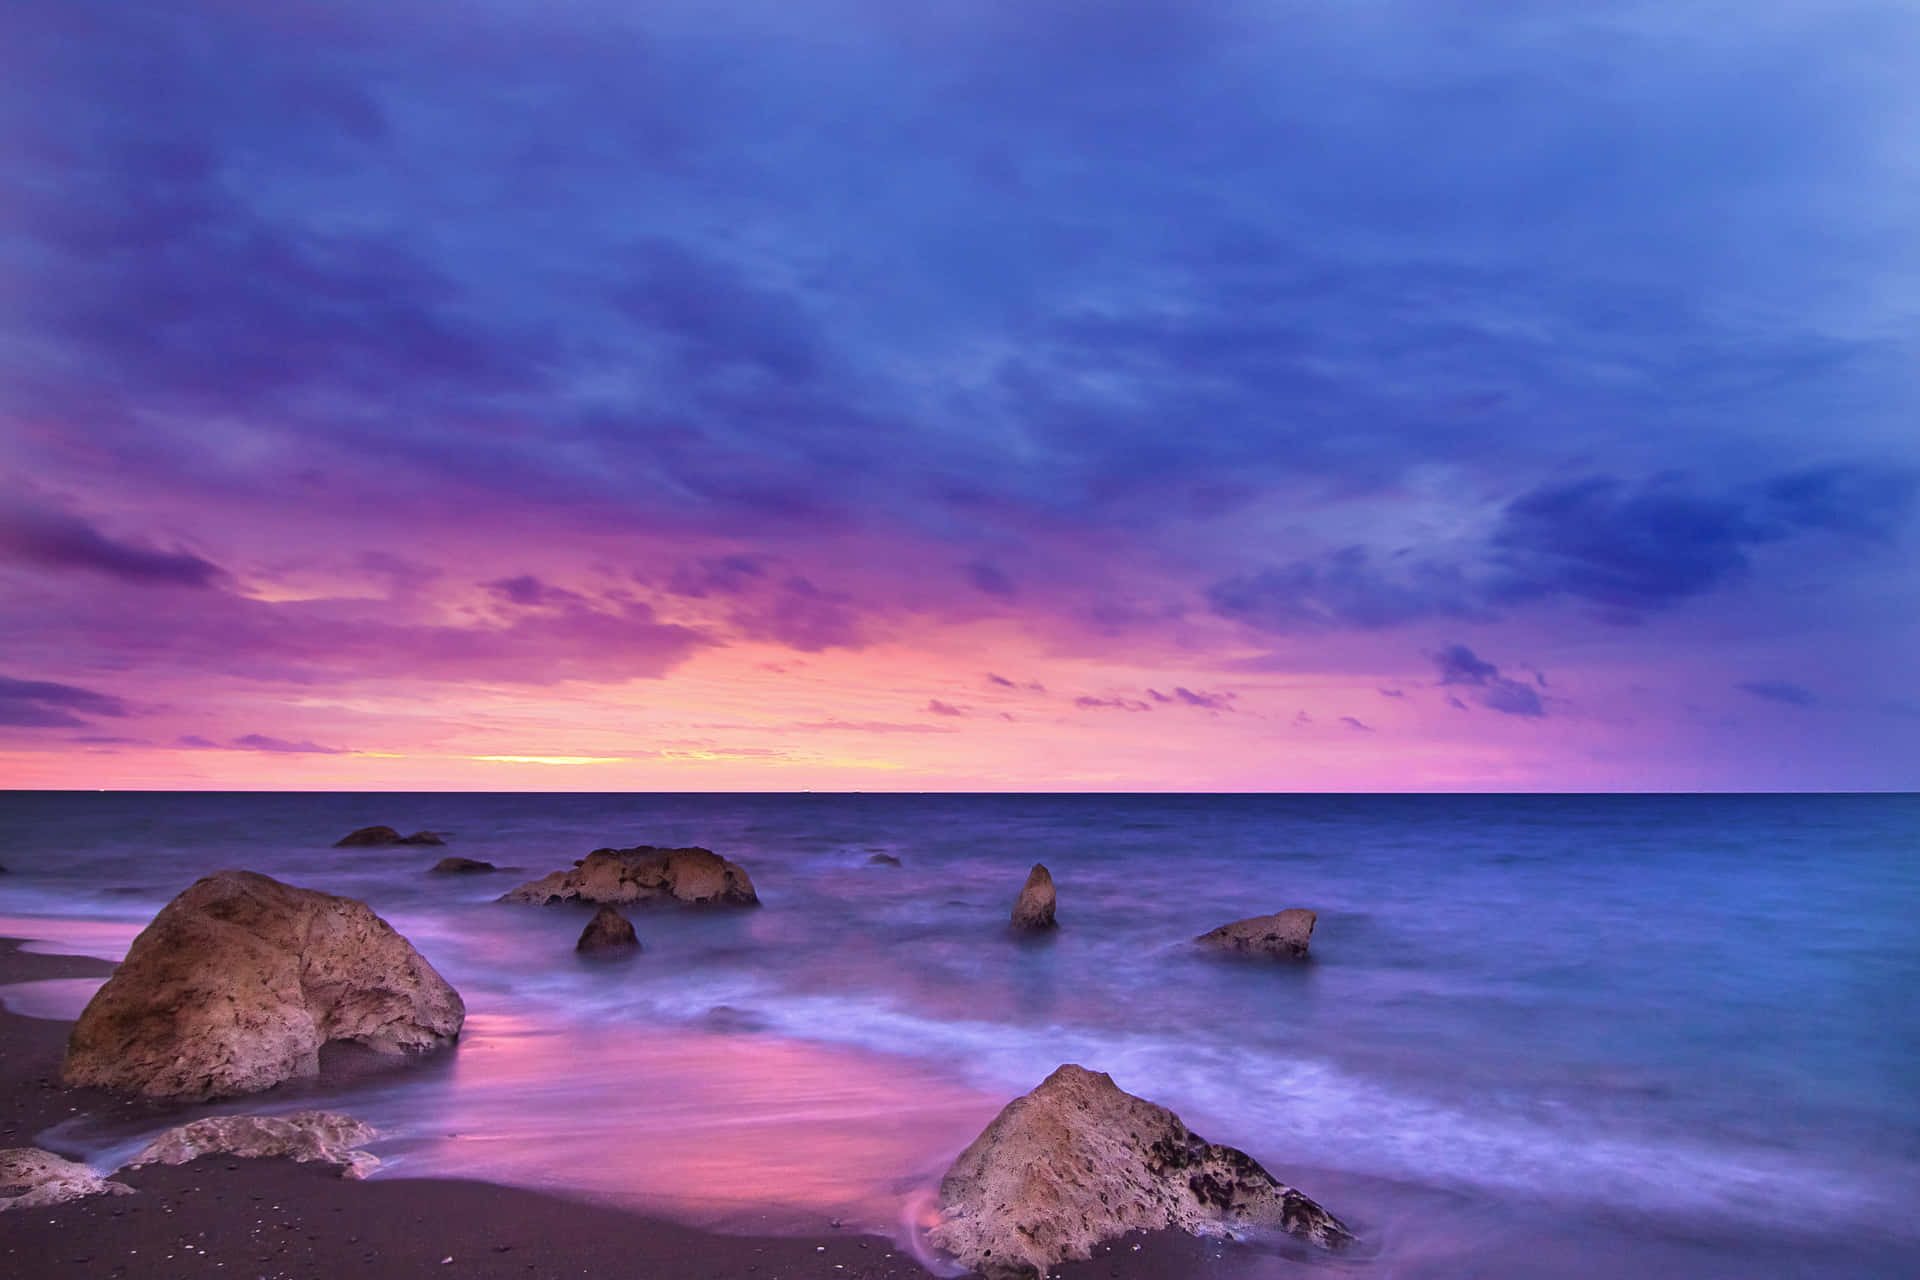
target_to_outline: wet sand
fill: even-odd
[[[828,1230],[810,1237],[716,1234],[602,1205],[477,1181],[399,1178],[351,1182],[326,1169],[283,1161],[208,1157],[179,1167],[145,1167],[118,1176],[139,1194],[89,1199],[49,1208],[0,1212],[0,1274],[41,1277],[201,1277],[228,1274],[277,1280],[327,1280],[350,1273],[371,1280],[408,1276],[555,1277],[643,1276],[658,1280],[768,1280],[773,1277],[906,1278],[932,1275],[887,1238]],[[0,1146],[33,1146],[40,1132],[80,1114],[162,1114],[151,1106],[58,1086],[58,1070],[70,1023],[0,1011]],[[1195,1278],[1230,1280],[1270,1273],[1275,1259],[1177,1235],[1119,1242],[1092,1260],[1055,1270],[1065,1280]],[[114,967],[104,960],[23,952],[14,940],[0,939],[0,984],[106,975]]]

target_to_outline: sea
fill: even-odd
[[[182,1115],[328,1106],[375,1124],[381,1178],[455,1175],[623,1204],[723,1231],[876,1230],[951,1275],[923,1242],[941,1172],[1003,1105],[1067,1062],[1109,1073],[1122,1088],[1170,1107],[1206,1139],[1240,1147],[1353,1226],[1361,1245],[1335,1258],[1256,1240],[1237,1255],[1244,1275],[1424,1277],[1887,1277],[1920,1275],[1920,798],[1912,795],[1160,795],[35,793],[0,793],[0,934],[33,938],[35,950],[116,957],[159,908],[201,874],[236,867],[368,902],[462,992],[470,1017],[452,1051],[399,1065],[343,1058],[325,1081],[143,1121],[79,1115],[39,1137],[43,1145],[109,1166]],[[499,904],[498,895],[603,846],[707,846],[747,868],[764,905],[745,911],[631,908],[644,950],[627,962],[589,963],[573,950],[590,908]],[[1296,906],[1319,913],[1308,962],[1226,961],[1192,942],[1215,925]],[[1010,932],[1008,912],[1033,863],[1047,865],[1058,887],[1058,930],[1036,941]],[[99,983],[68,979],[0,988],[14,1013],[73,1018]],[[447,847],[332,848],[346,831],[373,823],[445,833]],[[448,853],[515,869],[470,877],[428,873]]]

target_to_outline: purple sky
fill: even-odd
[[[0,766],[17,786],[1767,789],[1920,789],[1920,420],[1920,11],[1894,3],[1355,4],[995,3],[177,3],[18,0],[0,20]]]

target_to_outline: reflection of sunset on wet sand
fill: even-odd
[[[477,1177],[659,1208],[700,1224],[764,1229],[790,1214],[794,1226],[817,1228],[829,1217],[881,1232],[893,1228],[912,1190],[936,1183],[944,1167],[1005,1103],[903,1060],[746,1034],[632,1028],[547,1030],[509,1014],[470,1017],[448,1082],[401,1083],[370,1098],[358,1111],[397,1140],[379,1149],[398,1153],[382,1175]]]

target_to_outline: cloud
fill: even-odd
[[[801,652],[817,652],[836,647],[859,650],[867,643],[864,627],[849,594],[822,590],[804,577],[795,576],[787,580],[769,596],[736,610],[731,618],[747,639],[770,641]]]
[[[1400,564],[1388,569],[1377,566],[1369,549],[1354,545],[1321,557],[1220,580],[1206,589],[1206,596],[1212,612],[1272,633],[1345,627],[1379,629],[1436,616],[1469,618],[1486,614],[1460,570],[1429,562]]]
[[[1354,730],[1371,733],[1373,729],[1356,718],[1349,716],[1343,716],[1338,719],[1343,724]]]
[[[1811,706],[1816,700],[1815,694],[1802,686],[1782,681],[1748,681],[1737,683],[1734,688],[1760,698],[1799,707]]]
[[[1113,709],[1131,712],[1152,711],[1152,706],[1144,701],[1117,696],[1109,698],[1099,698],[1091,696],[1079,696],[1074,699],[1073,706],[1083,709]]]
[[[108,537],[92,524],[76,516],[17,496],[0,496],[0,557],[42,568],[85,571],[107,575],[124,582],[148,586],[212,587],[224,576],[218,566],[190,553],[160,551],[137,543]]]
[[[703,598],[713,595],[738,596],[755,587],[767,576],[766,562],[761,557],[745,554],[731,554],[683,563],[674,568],[666,588],[672,594],[693,598]]]
[[[1010,690],[1044,694],[1046,690],[1045,686],[1037,680],[1031,680],[1023,684],[989,671],[986,675],[987,682],[994,687]]]
[[[1235,710],[1230,704],[1235,695],[1231,693],[1211,693],[1197,692],[1176,685],[1174,694],[1178,701],[1186,705],[1212,711],[1230,712]]]
[[[925,709],[929,713],[945,717],[958,717],[966,714],[963,710],[937,699],[930,699]]]
[[[0,726],[35,728],[84,728],[89,726],[79,715],[87,715],[123,718],[130,713],[120,698],[79,687],[46,681],[29,681],[0,677]]]
[[[836,719],[829,719],[824,721],[798,722],[784,727],[788,729],[810,732],[851,732],[875,734],[906,734],[951,733],[958,731],[952,727],[923,724],[870,721],[855,722]]]
[[[219,743],[199,735],[184,735],[175,740],[175,747],[196,750],[222,750],[263,752],[277,754],[359,754],[348,749],[322,746],[306,740],[296,742],[254,733],[234,738],[226,743]]]
[[[1464,645],[1455,644],[1431,655],[1439,671],[1441,685],[1469,686],[1476,689],[1480,705],[1505,714],[1534,718],[1545,717],[1546,711],[1538,692],[1528,685],[1501,675],[1498,667],[1481,659]],[[1460,705],[1456,699],[1449,699],[1455,705]]]
[[[507,602],[526,607],[582,603],[585,598],[577,593],[549,585],[530,573],[497,580],[481,584],[491,592]]]
[[[1396,699],[1402,699],[1406,696],[1404,690],[1396,688],[1391,689],[1387,688],[1380,688],[1375,691],[1381,696]]]
[[[967,566],[968,577],[973,586],[982,593],[1009,600],[1017,595],[1017,588],[1011,579],[998,568],[984,561],[976,561]]]

